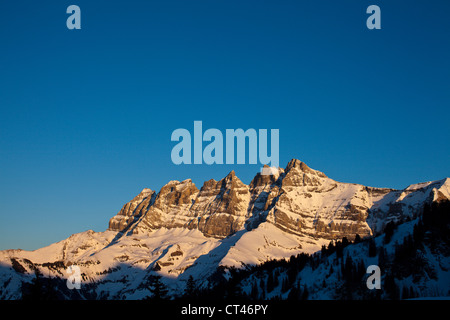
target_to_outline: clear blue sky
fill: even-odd
[[[380,187],[403,188],[413,183],[450,177],[449,119],[450,115],[450,1],[383,1],[379,0],[305,1],[208,0],[158,1],[22,1],[2,0],[0,4],[0,249],[16,248],[35,249],[88,229],[104,232],[110,218],[145,186],[157,191],[168,181],[192,178],[199,188],[207,178],[220,179],[233,169],[248,184],[259,169],[259,165],[192,165],[177,166],[171,163],[170,152],[175,143],[170,141],[171,132],[178,128],[193,129],[193,120],[202,120],[204,128],[280,129],[280,164],[283,168],[291,158],[298,158],[336,180]],[[365,9],[373,3],[381,7],[382,30],[367,30]],[[66,9],[71,3],[81,7],[81,30],[68,30]]]

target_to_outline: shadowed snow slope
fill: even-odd
[[[82,283],[90,286],[97,297],[139,299],[149,294],[146,282],[150,274],[159,273],[173,294],[183,291],[188,276],[192,276],[206,287],[210,277],[219,266],[232,266],[239,267],[250,264],[258,264],[271,259],[283,259],[302,252],[314,253],[333,239],[347,238],[351,240],[358,234],[363,238],[380,234],[389,221],[401,222],[418,217],[426,203],[450,199],[450,179],[412,185],[403,190],[367,187],[362,185],[338,182],[327,177],[324,173],[310,168],[302,162],[293,158],[284,169],[280,169],[273,175],[262,175],[258,173],[249,185],[245,185],[232,171],[220,181],[210,180],[205,182],[199,190],[190,179],[182,181],[170,181],[158,193],[146,188],[119,211],[109,222],[109,229],[104,232],[84,231],[54,244],[34,251],[12,250],[0,251],[0,281],[3,285],[0,299],[17,299],[21,297],[21,284],[29,282],[34,278],[35,270],[39,270],[44,276],[67,278],[66,267],[72,265],[79,265],[82,275]]]

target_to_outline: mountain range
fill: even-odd
[[[151,295],[147,283],[152,276],[157,275],[168,289],[169,296],[175,297],[184,292],[188,279],[194,279],[198,288],[212,287],[217,269],[237,268],[242,269],[274,260],[286,259],[303,253],[311,255],[318,253],[333,241],[377,238],[383,235],[388,224],[405,225],[419,219],[426,205],[450,200],[450,179],[413,184],[402,190],[369,187],[358,184],[338,182],[311,168],[301,161],[293,158],[284,169],[280,168],[272,175],[257,174],[249,185],[244,184],[233,171],[219,181],[213,179],[206,181],[200,189],[189,179],[182,181],[170,181],[157,192],[146,187],[110,219],[108,229],[103,232],[87,231],[75,234],[64,240],[34,251],[16,250],[0,250],[0,299],[22,299],[25,288],[33,283],[38,275],[48,279],[58,280],[62,285],[59,294],[64,298],[74,298],[74,292],[62,287],[68,277],[67,268],[73,264],[81,269],[81,288],[76,294],[79,299],[141,299]],[[441,264],[443,273],[449,267]]]

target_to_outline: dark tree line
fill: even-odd
[[[416,282],[425,276],[431,278],[438,279],[434,269],[430,267],[423,253],[426,247],[430,249],[434,254],[446,256],[450,256],[450,201],[442,201],[424,205],[423,212],[418,221],[414,226],[412,234],[405,235],[402,240],[394,242],[395,250],[393,256],[388,256],[384,248],[377,248],[379,265],[384,272],[384,281],[383,290],[386,299],[406,299],[418,297],[421,295],[419,288],[414,286],[398,286],[395,280],[401,280],[410,277]],[[398,226],[391,222],[385,227],[385,233],[384,244],[390,243],[393,235]]]
[[[36,267],[34,277],[30,282],[22,282],[21,288],[22,300],[42,301],[55,300],[69,300],[92,299],[96,299],[96,296],[92,289],[93,287],[87,283],[81,290],[71,290],[67,288],[66,280],[55,277],[45,277]]]

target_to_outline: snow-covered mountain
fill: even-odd
[[[149,295],[147,283],[150,275],[159,274],[173,296],[183,291],[187,280],[191,275],[201,286],[207,286],[218,266],[235,267],[258,264],[271,259],[282,259],[304,252],[314,254],[333,239],[354,239],[357,234],[363,238],[379,235],[390,221],[399,223],[417,218],[426,203],[450,199],[450,179],[414,184],[402,190],[367,187],[363,185],[337,182],[319,171],[312,169],[302,162],[293,158],[285,168],[270,176],[257,174],[249,185],[244,184],[232,171],[220,181],[207,180],[199,190],[190,179],[183,181],[171,181],[157,192],[147,188],[125,205],[109,222],[109,227],[105,232],[84,231],[54,244],[34,251],[14,250],[0,251],[0,299],[21,299],[23,283],[30,283],[35,277],[36,269],[45,277],[65,279],[70,276],[65,269],[73,264],[80,267],[82,278],[80,296],[88,298],[129,299],[140,299]]]

